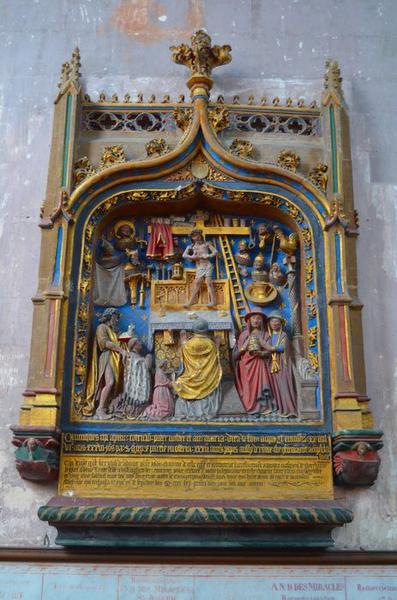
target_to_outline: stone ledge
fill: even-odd
[[[161,500],[138,500],[54,497],[49,504],[38,509],[39,518],[56,527],[58,531],[57,544],[69,546],[190,547],[194,546],[207,547],[286,547],[290,546],[313,547],[328,547],[333,545],[331,534],[332,529],[351,522],[353,518],[352,512],[333,501],[312,501],[238,502],[215,502],[201,501],[184,502]]]

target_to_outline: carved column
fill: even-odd
[[[330,204],[330,214],[326,225],[330,276],[328,282],[329,310],[332,314],[330,322],[333,326],[331,356],[331,380],[333,399],[334,430],[361,430],[372,426],[372,416],[368,408],[369,400],[366,395],[361,314],[362,305],[357,296],[357,272],[355,239],[358,234],[357,217],[353,202],[352,180],[348,118],[343,96],[339,65],[333,61],[328,61],[326,65],[325,82],[322,104],[323,125],[327,142],[328,163],[330,167],[331,182],[329,194]]]
[[[32,336],[27,388],[24,393],[24,400],[20,413],[19,425],[13,427],[15,445],[28,448],[27,457],[31,459],[33,465],[36,456],[51,456],[58,443],[58,425],[60,404],[60,379],[58,371],[58,342],[61,326],[61,306],[67,296],[64,288],[63,269],[68,230],[72,222],[67,211],[68,199],[72,189],[72,173],[75,147],[76,129],[79,107],[79,78],[80,58],[78,48],[73,52],[71,62],[63,64],[58,96],[55,100],[53,130],[46,195],[41,211],[41,219],[40,226],[42,230],[38,290],[32,299],[34,307],[33,314]],[[37,478],[52,478],[55,463],[51,457],[51,469],[47,473],[46,469],[36,470]],[[29,478],[29,468],[24,465],[20,475]],[[35,444],[30,443],[28,439],[35,439]],[[40,451],[41,447],[46,447],[46,451]],[[51,445],[51,453],[47,450]]]

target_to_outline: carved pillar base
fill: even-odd
[[[27,389],[23,394],[24,398],[24,402],[20,410],[19,421],[19,425],[26,428],[32,426],[36,428],[40,426],[45,427],[50,429],[55,427],[59,419],[60,402],[59,397],[59,392],[54,388],[39,388],[35,389]]]
[[[360,430],[364,427],[363,420],[363,414],[358,401],[358,394],[353,393],[337,394],[334,399],[333,419],[334,425],[334,430],[336,431],[348,429]]]
[[[365,395],[359,395],[358,399],[359,405],[361,409],[362,415],[362,425],[364,429],[370,429],[374,428],[374,418],[372,413],[369,408],[370,398]]]
[[[16,467],[22,478],[29,480],[45,482],[57,479],[59,462],[60,432],[59,428],[34,426],[11,426],[14,436],[11,442],[18,448],[15,452],[16,463]]]
[[[333,434],[333,452],[334,480],[337,485],[352,486],[369,486],[373,484],[377,477],[380,464],[380,458],[377,451],[383,447],[383,443],[381,440],[383,433],[379,430],[343,430]]]

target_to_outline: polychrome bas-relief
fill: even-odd
[[[299,235],[284,224],[274,220],[249,216],[225,215],[201,210],[167,217],[126,218],[134,207],[122,197],[113,205],[123,207],[127,214],[101,227],[103,212],[100,207],[89,219],[81,255],[88,258],[75,267],[80,282],[75,341],[75,357],[71,412],[71,421],[173,421],[236,423],[296,423],[322,420],[318,349],[317,303],[306,301],[314,298],[313,252],[310,229],[301,215],[303,269],[307,274],[301,279]],[[198,354],[183,356],[198,337],[198,330],[203,339],[211,340],[210,362]],[[291,203],[272,196],[269,200],[288,217]],[[310,336],[306,358],[303,352],[302,320]],[[207,390],[206,364],[218,373]],[[200,206],[204,206],[205,198],[201,197]],[[304,309],[302,316],[301,295]]]
[[[95,103],[79,87],[79,56],[77,50],[63,71],[56,108],[48,194],[42,210],[43,241],[39,292],[36,296],[31,368],[19,425],[13,427],[18,471],[27,479],[59,478],[59,495],[38,511],[41,518],[57,526],[61,545],[83,544],[89,530],[90,544],[107,545],[115,534],[120,545],[154,544],[150,526],[162,524],[160,545],[191,544],[211,545],[220,539],[229,545],[331,545],[330,530],[351,520],[351,512],[333,499],[333,484],[369,485],[377,478],[381,432],[374,430],[365,392],[360,311],[356,281],[355,250],[358,222],[350,194],[351,172],[347,146],[346,114],[337,63],[328,62],[321,108],[312,103],[249,98],[247,104],[210,98],[212,68],[231,62],[230,46],[212,46],[207,33],[194,33],[190,44],[171,48],[174,61],[189,67],[190,103],[182,96],[173,104],[167,95],[159,104],[153,95],[147,103],[103,95]],[[181,543],[180,526],[190,527]]]

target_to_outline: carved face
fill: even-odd
[[[133,265],[138,265],[139,263],[139,255],[138,250],[134,250],[128,253],[130,263]]]
[[[250,324],[252,328],[256,329],[260,329],[262,326],[263,321],[261,316],[259,315],[252,315],[250,318]]]
[[[263,223],[258,225],[258,233],[259,235],[263,235],[267,233],[268,231],[268,230],[267,226]]]
[[[128,225],[123,225],[119,228],[118,232],[121,238],[131,238],[133,232],[132,231],[130,226]]]
[[[281,271],[279,266],[278,263],[273,263],[273,265],[271,267],[271,273],[274,275],[279,275]]]
[[[202,243],[204,240],[203,235],[199,232],[192,232],[191,237],[192,242],[194,243],[199,242],[197,243]]]
[[[116,327],[118,324],[120,316],[118,313],[115,313],[111,315],[110,320],[110,324],[112,327]]]
[[[238,245],[238,249],[240,253],[246,253],[248,251],[247,242],[242,240],[243,241],[240,241]]]
[[[264,259],[261,257],[255,257],[253,265],[254,265],[254,269],[258,270],[262,270],[264,266]]]
[[[368,445],[364,442],[359,442],[356,447],[356,450],[359,456],[365,456],[369,449]]]
[[[158,363],[157,364],[157,368],[165,370],[167,367],[167,360],[165,359],[160,359]]]
[[[288,168],[295,169],[299,166],[300,162],[300,159],[298,155],[291,151],[287,150],[286,150],[280,153],[280,159],[284,167]]]
[[[136,339],[132,338],[128,343],[128,349],[140,355],[143,349],[143,345],[142,342],[138,339]]]
[[[140,354],[141,353],[143,349],[143,345],[141,341],[139,339],[135,344],[133,349],[136,353]]]
[[[271,329],[274,331],[280,331],[282,328],[282,320],[276,317],[274,317],[269,320],[270,325]]]

